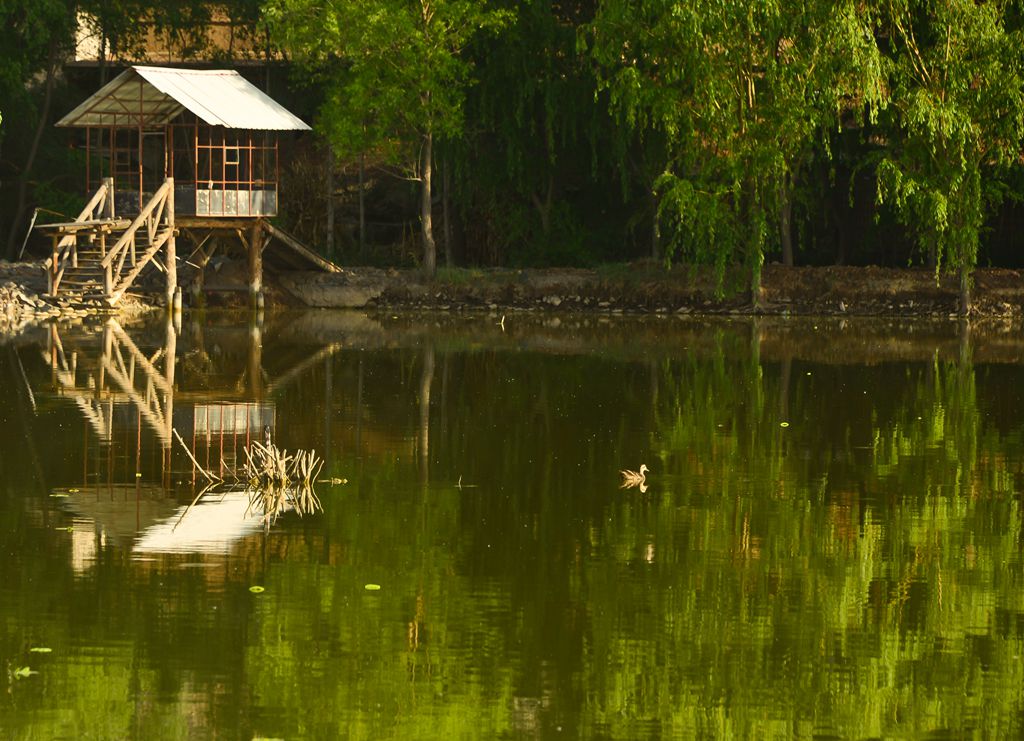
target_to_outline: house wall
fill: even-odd
[[[210,21],[186,30],[184,34],[173,34],[166,30],[158,30],[153,20],[139,19],[138,34],[123,48],[118,48],[112,56],[109,48],[105,50],[107,61],[113,59],[120,63],[147,63],[162,64],[230,59],[235,62],[254,62],[279,61],[283,58],[278,51],[267,48],[266,39],[259,31],[233,22],[221,9],[211,8]],[[100,25],[95,16],[80,11],[77,15],[76,43],[71,64],[82,66],[96,65],[103,61],[104,47]]]

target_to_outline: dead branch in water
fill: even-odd
[[[221,461],[222,469],[230,473],[249,496],[249,504],[246,515],[256,511],[261,512],[264,525],[268,528],[285,509],[292,508],[301,516],[322,510],[320,501],[315,492],[314,485],[323,466],[323,460],[316,455],[315,450],[299,450],[291,453],[278,447],[268,440],[265,444],[253,440],[245,450],[246,460],[240,473],[227,467]],[[189,512],[202,496],[224,484],[225,480],[205,470],[198,462],[177,431],[172,430],[193,464],[210,482],[196,497],[183,514],[182,519]]]
[[[198,462],[176,429],[172,428],[173,433],[192,462],[196,467],[211,483],[221,482],[224,480],[206,471]]]
[[[285,509],[290,506],[301,516],[321,509],[321,505],[312,486],[323,465],[323,460],[317,457],[314,450],[308,451],[300,450],[290,454],[271,443],[267,444],[252,442],[246,450],[247,459],[244,472],[247,489],[250,495],[250,510],[259,510],[263,512],[264,521],[267,526]]]

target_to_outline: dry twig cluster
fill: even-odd
[[[321,503],[314,490],[313,485],[323,466],[323,460],[317,456],[314,450],[301,450],[291,453],[278,447],[268,440],[264,443],[254,441],[245,449],[246,461],[242,472],[228,471],[236,483],[227,485],[228,490],[241,485],[250,498],[247,513],[261,512],[264,525],[268,528],[285,509],[292,508],[301,516],[322,510]],[[196,468],[209,482],[199,493],[183,514],[182,519],[203,495],[210,491],[219,490],[225,483],[223,478],[206,470],[200,465],[179,434],[174,430],[175,436]],[[327,484],[344,483],[345,479],[327,479]]]
[[[250,510],[262,511],[265,524],[269,526],[283,510],[290,506],[301,516],[322,509],[313,487],[313,484],[323,465],[323,461],[312,451],[299,450],[292,454],[272,444],[266,445],[253,441],[246,450],[245,481],[250,501]]]

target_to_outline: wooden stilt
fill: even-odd
[[[262,321],[258,316],[250,321],[249,330],[249,345],[247,374],[249,382],[249,389],[254,398],[258,400],[263,398],[264,390],[262,360]]]
[[[164,379],[167,389],[164,395],[164,423],[166,427],[166,436],[164,440],[165,465],[163,473],[166,485],[170,485],[170,452],[173,429],[173,416],[177,334],[173,316],[168,316],[165,331],[165,351],[164,355],[165,371]]]
[[[52,236],[52,246],[51,257],[48,274],[48,294],[52,297],[56,297],[57,285],[57,277],[59,265],[59,239],[57,235]]]
[[[165,182],[169,184],[166,203],[164,207],[164,213],[167,225],[172,231],[166,245],[166,293],[168,311],[174,312],[175,298],[177,291],[177,271],[175,225],[174,220],[174,187],[173,178],[167,178]]]
[[[249,287],[250,302],[254,308],[262,304],[263,283],[262,278],[263,268],[262,251],[264,242],[263,225],[262,220],[257,220],[251,228],[248,247]]]

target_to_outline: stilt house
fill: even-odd
[[[256,297],[262,293],[262,252],[266,240],[276,235],[308,264],[325,269],[337,269],[265,220],[278,212],[280,189],[279,132],[309,131],[310,127],[234,71],[169,68],[137,65],[127,69],[58,121],[57,126],[85,128],[85,190],[94,196],[75,222],[42,226],[53,237],[53,254],[49,266],[51,295],[56,295],[59,284],[86,286],[80,293],[97,295],[111,305],[116,302],[147,263],[155,259],[166,269],[168,301],[172,301],[177,284],[175,237],[182,231],[191,239],[200,268],[209,258],[201,249],[214,232],[236,236],[249,252],[250,290]]]

